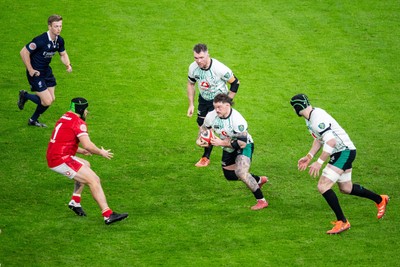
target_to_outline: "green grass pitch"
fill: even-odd
[[[17,1],[3,0],[1,4],[0,83],[0,266],[327,266],[397,266],[400,234],[399,179],[400,115],[398,101],[400,94],[399,62],[400,8],[398,0],[312,1],[226,1],[166,1],[129,1],[125,0],[103,1]],[[187,105],[186,88],[188,66],[193,61],[192,46],[199,42],[207,43],[211,55],[230,67],[241,82],[235,105],[248,121],[256,145],[251,172],[269,176],[270,180],[263,191],[270,204],[267,209],[256,212],[249,210],[255,201],[242,182],[229,183],[223,177],[220,165],[221,150],[215,147],[209,168],[196,169],[194,165],[202,151],[194,144],[197,130],[195,118],[186,118]],[[378,193],[391,195],[387,215],[380,222],[376,218],[376,208],[371,201],[337,193],[345,214],[353,226],[350,230],[336,236],[325,235],[335,217],[316,189],[317,180],[297,171],[296,161],[307,152],[312,141],[301,118],[296,117],[289,103],[290,96],[302,92],[308,94],[312,104],[330,112],[349,133],[358,150],[352,180]],[[111,162],[94,155],[88,159],[100,177],[111,208],[131,215],[128,219],[111,226],[105,226],[99,210],[86,187],[81,202],[89,217],[77,217],[67,207],[73,187],[73,182],[47,169],[45,153],[54,122],[68,109],[70,99],[78,96],[86,97],[90,102],[88,122],[91,138],[97,145],[112,149],[115,155]],[[62,34],[74,71],[68,75],[58,56],[53,57],[52,66],[58,82],[55,102],[40,120],[51,127],[44,129],[29,128],[26,124],[35,106],[29,101],[23,111],[18,110],[16,103],[19,90],[28,88],[23,64],[19,55],[21,48],[35,36],[47,30],[47,17],[55,12],[64,17]]]

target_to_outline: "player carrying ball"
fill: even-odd
[[[210,128],[220,137],[214,136],[211,140],[211,145],[215,146],[219,146],[223,148],[222,161],[222,168],[224,175],[227,180],[239,180],[243,181],[253,194],[257,201],[256,205],[251,207],[252,210],[259,210],[267,207],[268,203],[264,197],[261,188],[269,179],[265,176],[257,176],[249,173],[254,147],[253,139],[247,130],[247,122],[239,112],[232,108],[233,101],[227,94],[219,94],[213,99],[214,110],[208,113],[205,118],[204,122],[199,131],[205,131]],[[199,146],[207,147],[208,143],[204,142],[200,135],[196,142]]]

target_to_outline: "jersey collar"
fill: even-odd
[[[213,62],[213,60],[214,59],[210,58],[210,64],[208,68],[204,69],[201,70],[207,71],[210,70]]]
[[[227,119],[232,115],[233,109],[231,106],[230,113],[228,114],[229,115],[223,118],[220,119]]]
[[[54,41],[52,40],[50,35],[50,31],[47,31],[47,33],[49,41],[51,41],[53,44],[54,46],[57,42],[58,38],[58,36],[56,36]]]
[[[306,120],[310,121],[311,116],[313,111],[314,111],[314,109],[313,107],[309,114],[309,118]]]

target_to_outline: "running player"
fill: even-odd
[[[194,110],[195,86],[196,82],[199,90],[197,118],[197,123],[199,127],[203,124],[205,116],[214,109],[213,104],[213,100],[215,96],[221,93],[227,94],[233,99],[237,92],[239,87],[239,81],[230,69],[222,63],[215,59],[210,57],[207,46],[204,44],[196,44],[193,49],[195,61],[189,66],[187,89],[187,93],[189,104],[187,115],[188,117],[192,117]],[[208,146],[210,147],[204,148],[204,152],[200,160],[194,165],[198,167],[205,167],[209,165],[212,146]],[[231,84],[228,91],[227,83]]]
[[[318,186],[319,191],[335,214],[337,219],[334,223],[334,227],[326,233],[328,234],[337,234],[350,228],[350,224],[344,215],[335,192],[331,189],[334,184],[337,183],[342,193],[370,199],[375,202],[378,210],[377,218],[380,219],[384,216],[389,198],[387,195],[379,195],[357,184],[352,184],[352,164],[356,156],[356,148],[348,135],[335,119],[322,109],[312,107],[306,95],[299,94],[292,97],[290,102],[298,116],[305,118],[307,127],[314,139],[312,146],[307,155],[301,158],[298,162],[298,170],[303,171],[308,167],[310,168],[309,173],[312,177],[317,177],[324,162],[329,159],[327,166],[323,169],[322,174],[319,179]],[[322,152],[317,160],[310,165],[309,164],[314,156],[318,153],[322,147]]]
[[[30,94],[24,90],[19,90],[19,98],[17,104],[20,110],[23,110],[27,100],[30,100],[37,105],[36,109],[28,122],[28,125],[39,127],[47,127],[46,125],[38,121],[39,116],[45,112],[55,99],[55,92],[56,80],[52,72],[50,65],[51,59],[58,51],[62,62],[66,67],[67,72],[71,72],[72,69],[69,57],[64,46],[64,40],[60,35],[62,28],[62,17],[58,15],[53,15],[48,18],[48,31],[34,38],[31,42],[24,46],[20,52],[23,61],[26,67],[26,74],[31,90],[36,94]]]
[[[251,136],[247,130],[247,122],[238,111],[232,108],[233,102],[231,98],[225,94],[219,94],[213,99],[214,110],[207,114],[203,124],[200,128],[200,132],[211,128],[218,136],[212,137],[211,144],[215,146],[220,146],[223,148],[222,161],[222,168],[224,175],[227,180],[242,180],[252,192],[257,201],[256,205],[251,207],[252,210],[259,210],[267,207],[268,203],[264,197],[261,188],[269,179],[265,176],[257,176],[249,173],[254,148],[254,144]],[[207,147],[208,145],[199,137],[196,142],[199,146]]]
[[[71,102],[71,106],[70,111],[66,112],[57,122],[47,149],[47,161],[50,169],[67,177],[74,180],[75,186],[71,200],[68,207],[80,216],[87,216],[81,206],[81,195],[85,184],[89,186],[91,193],[101,210],[106,224],[110,224],[124,219],[129,216],[127,213],[119,214],[112,211],[109,207],[98,176],[90,167],[90,163],[83,159],[75,156],[76,152],[85,155],[97,154],[107,159],[111,159],[114,155],[110,151],[103,148],[99,148],[91,141],[89,137],[85,120],[88,113],[88,103],[86,99],[82,98],[74,98]],[[83,147],[78,147],[80,142]]]

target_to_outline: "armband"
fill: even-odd
[[[240,149],[240,145],[239,145],[237,140],[231,140],[231,143],[230,143],[232,147],[232,148],[236,149]]]
[[[334,148],[325,143],[323,147],[323,151],[327,152],[330,156],[331,155],[334,149]]]
[[[324,162],[322,159],[318,158],[317,162],[322,165]]]
[[[235,76],[235,80],[231,83],[230,90],[231,91],[235,93],[238,91],[239,85],[239,81],[236,77],[235,75],[234,78]]]

